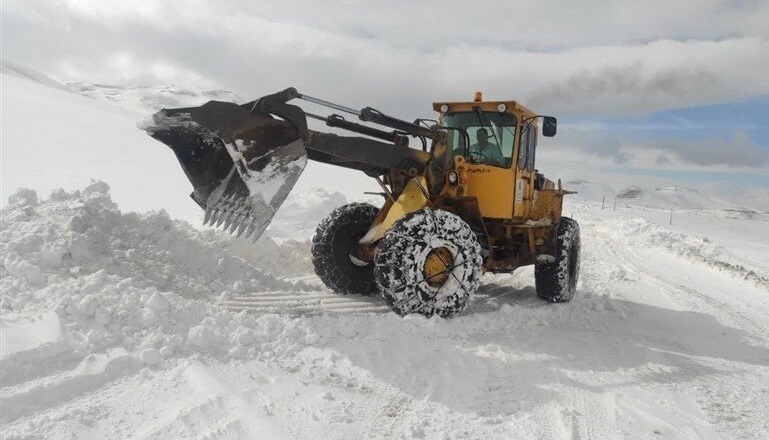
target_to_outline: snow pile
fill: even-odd
[[[176,353],[202,352],[214,356],[255,356],[266,351],[271,356],[291,348],[272,346],[282,332],[289,332],[292,345],[306,337],[304,329],[270,315],[258,317],[225,312],[209,300],[220,295],[243,294],[269,290],[313,290],[304,284],[282,280],[227,251],[229,239],[213,231],[196,231],[184,222],[172,220],[163,211],[146,214],[121,213],[110,199],[107,184],[95,181],[83,190],[69,193],[62,190],[54,192],[49,199],[39,201],[35,192],[28,189],[19,190],[9,200],[9,208],[2,210],[1,248],[3,257],[0,284],[3,294],[1,305],[4,325],[31,325],[21,317],[54,311],[64,331],[65,345],[82,352],[93,352],[115,347],[135,353],[143,363],[156,364]],[[299,245],[295,242],[286,249],[268,240],[262,240],[267,244],[251,254],[250,259],[278,261],[278,255],[291,255]],[[4,352],[4,378],[32,360],[19,348]]]
[[[293,191],[277,212],[267,231],[267,235],[278,240],[292,239],[297,240],[311,239],[319,223],[335,209],[347,203],[347,198],[341,192],[332,192],[319,188],[314,188],[305,190]]]
[[[306,277],[314,274],[310,249],[311,245],[308,240],[279,240],[279,243],[272,239],[269,233],[261,237],[255,245],[249,239],[233,240],[223,244],[222,250],[227,253],[244,259],[266,272],[271,273],[280,278]]]
[[[643,218],[632,218],[628,219],[612,218],[601,222],[597,226],[598,231],[609,236],[624,236],[626,240],[640,248],[656,247],[665,249],[673,253],[695,261],[703,262],[714,268],[724,271],[738,277],[755,283],[760,287],[769,290],[769,277],[764,268],[754,267],[749,267],[745,261],[735,256],[725,248],[712,242],[709,238],[690,235],[672,231],[667,228],[655,224]]]
[[[7,301],[20,301],[19,297],[33,292],[32,285],[44,289],[56,289],[58,284],[99,272],[131,279],[133,283],[142,287],[152,287],[161,291],[172,291],[189,298],[203,298],[229,291],[240,293],[248,291],[304,288],[278,279],[248,262],[223,252],[223,245],[228,239],[212,231],[196,231],[186,223],[173,220],[163,211],[141,215],[134,213],[121,214],[109,196],[107,183],[95,182],[80,191],[69,193],[62,190],[55,191],[48,200],[38,204],[35,192],[27,189],[19,191],[9,198],[10,208],[2,212],[3,287]],[[274,256],[262,256],[272,260]]]

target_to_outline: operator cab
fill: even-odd
[[[447,132],[447,150],[451,161],[458,157],[464,157],[465,161],[471,164],[486,165],[502,168],[511,168],[516,161],[516,153],[519,167],[532,168],[537,137],[537,119],[542,118],[542,136],[551,137],[556,133],[556,118],[548,116],[541,116],[513,101],[483,101],[481,92],[476,92],[473,102],[446,102],[433,104],[434,110],[439,111],[439,126]],[[520,148],[516,149],[516,141],[519,141]]]
[[[450,128],[447,132],[447,146],[452,158],[459,156],[464,156],[468,162],[507,168],[511,167],[514,150],[514,143],[517,125],[516,117],[508,113],[482,111],[477,107],[472,111],[456,112],[443,114],[440,121],[441,126]]]

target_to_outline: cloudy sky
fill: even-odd
[[[255,0],[184,1],[36,0],[3,0],[2,5],[2,58],[37,69],[60,80],[132,85],[173,84],[198,88],[226,88],[248,99],[293,85],[308,94],[359,107],[370,105],[405,118],[430,116],[432,100],[467,100],[478,89],[488,98],[517,99],[538,111],[560,117],[560,136],[543,144],[541,159],[576,157],[572,169],[588,163],[605,174],[642,175],[769,189],[769,1],[749,0],[603,1],[443,1],[439,2],[336,0],[286,0],[271,2]]]

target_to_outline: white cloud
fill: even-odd
[[[2,5],[3,52],[6,57],[65,80],[142,85],[173,83],[184,87],[225,87],[248,99],[293,85],[309,94],[358,107],[370,105],[405,118],[431,115],[432,100],[466,100],[478,89],[488,98],[516,98],[534,109],[559,116],[624,115],[732,101],[769,92],[769,19],[769,2],[669,1],[636,2],[629,4],[545,1],[532,3],[488,2],[482,7],[468,2],[414,3],[328,0],[320,10],[316,2],[187,1],[183,2],[80,0],[6,0]],[[595,163],[598,157],[607,167],[618,164],[673,169],[767,169],[765,150],[744,139],[650,143],[564,130],[557,140],[559,154],[569,148],[581,151],[583,161]]]
[[[559,133],[555,140],[543,139],[539,150],[552,159],[566,158],[570,161],[578,160],[593,166],[657,169],[671,171],[697,171],[746,173],[769,175],[769,149],[757,146],[742,130],[734,131],[729,138],[678,139],[674,137],[651,140],[640,140],[621,134],[615,135],[605,131],[589,131],[568,127],[559,127]]]
[[[128,84],[170,82],[188,86],[216,84],[245,96],[265,94],[292,85],[314,94],[359,106],[371,104],[407,117],[428,115],[432,99],[466,99],[475,90],[484,90],[489,97],[522,99],[543,112],[561,114],[626,114],[727,101],[769,92],[769,25],[756,16],[769,16],[769,2],[723,2],[719,1],[643,2],[622,5],[593,1],[575,3],[547,1],[531,3],[489,2],[482,8],[466,2],[443,2],[432,5],[411,2],[375,3],[349,0],[324,2],[322,8],[310,1],[259,2],[231,1],[209,2],[199,0],[180,2],[80,0],[7,0],[3,5],[4,56],[61,78],[79,81],[120,82]],[[115,62],[128,54],[130,62]]]

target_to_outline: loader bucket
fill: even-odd
[[[295,185],[307,162],[307,155],[301,135],[293,124],[233,103],[211,101],[199,107],[165,109],[158,112],[144,128],[152,137],[164,143],[173,150],[194,189],[191,196],[205,211],[204,223],[222,227],[231,233],[253,237],[254,242],[263,233],[277,210]]]

